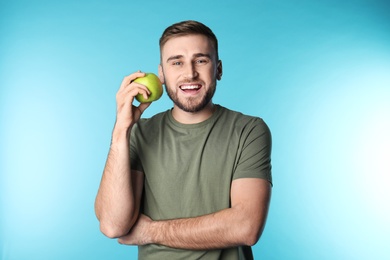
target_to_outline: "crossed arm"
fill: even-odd
[[[143,173],[132,170],[131,174],[126,174],[115,177],[108,174],[102,182],[108,185],[101,185],[96,201],[96,211],[100,224],[101,231],[110,238],[119,238],[118,243],[132,245],[159,244],[175,248],[199,250],[223,248],[244,245],[254,245],[258,240],[264,228],[269,206],[271,194],[271,186],[269,182],[263,179],[249,178],[236,179],[232,182],[231,193],[231,207],[214,213],[198,217],[157,221],[153,221],[148,217],[138,212],[141,200],[143,183]],[[106,167],[112,167],[109,163],[111,152],[115,158],[115,150],[111,150]],[[114,183],[122,183],[115,187]]]
[[[166,220],[160,221],[153,221],[142,213],[128,235],[118,238],[119,243],[131,245],[159,244],[175,248],[199,250],[222,248],[244,245],[250,246],[255,244],[258,240],[263,230],[265,224],[268,211],[271,193],[271,186],[269,182],[263,179],[247,178],[233,180],[231,191],[231,208],[226,209],[207,215],[191,218]]]

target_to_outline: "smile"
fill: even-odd
[[[189,85],[185,84],[187,85],[181,85],[179,88],[184,91],[189,90],[187,91],[199,90],[201,87],[201,85],[195,84],[187,84]]]

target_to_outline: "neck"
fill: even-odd
[[[215,106],[210,100],[210,103],[204,108],[200,111],[196,112],[187,112],[182,110],[178,107],[175,104],[172,111],[172,115],[174,119],[180,123],[185,124],[194,124],[202,122],[206,120],[211,117],[215,110]]]

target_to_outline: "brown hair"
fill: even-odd
[[[206,36],[210,40],[214,47],[216,52],[216,56],[217,60],[219,59],[218,52],[218,41],[215,35],[210,28],[203,24],[199,22],[191,20],[187,20],[189,21],[184,21],[176,23],[166,28],[161,37],[159,41],[160,51],[166,42],[170,39],[177,37],[193,34],[197,34]]]

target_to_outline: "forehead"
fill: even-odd
[[[215,58],[215,50],[213,47],[212,43],[205,35],[199,35],[188,35],[176,37],[169,39],[163,46],[161,50],[161,54],[163,61],[170,57],[180,55],[184,57],[192,57],[194,54],[201,53],[207,54]]]

